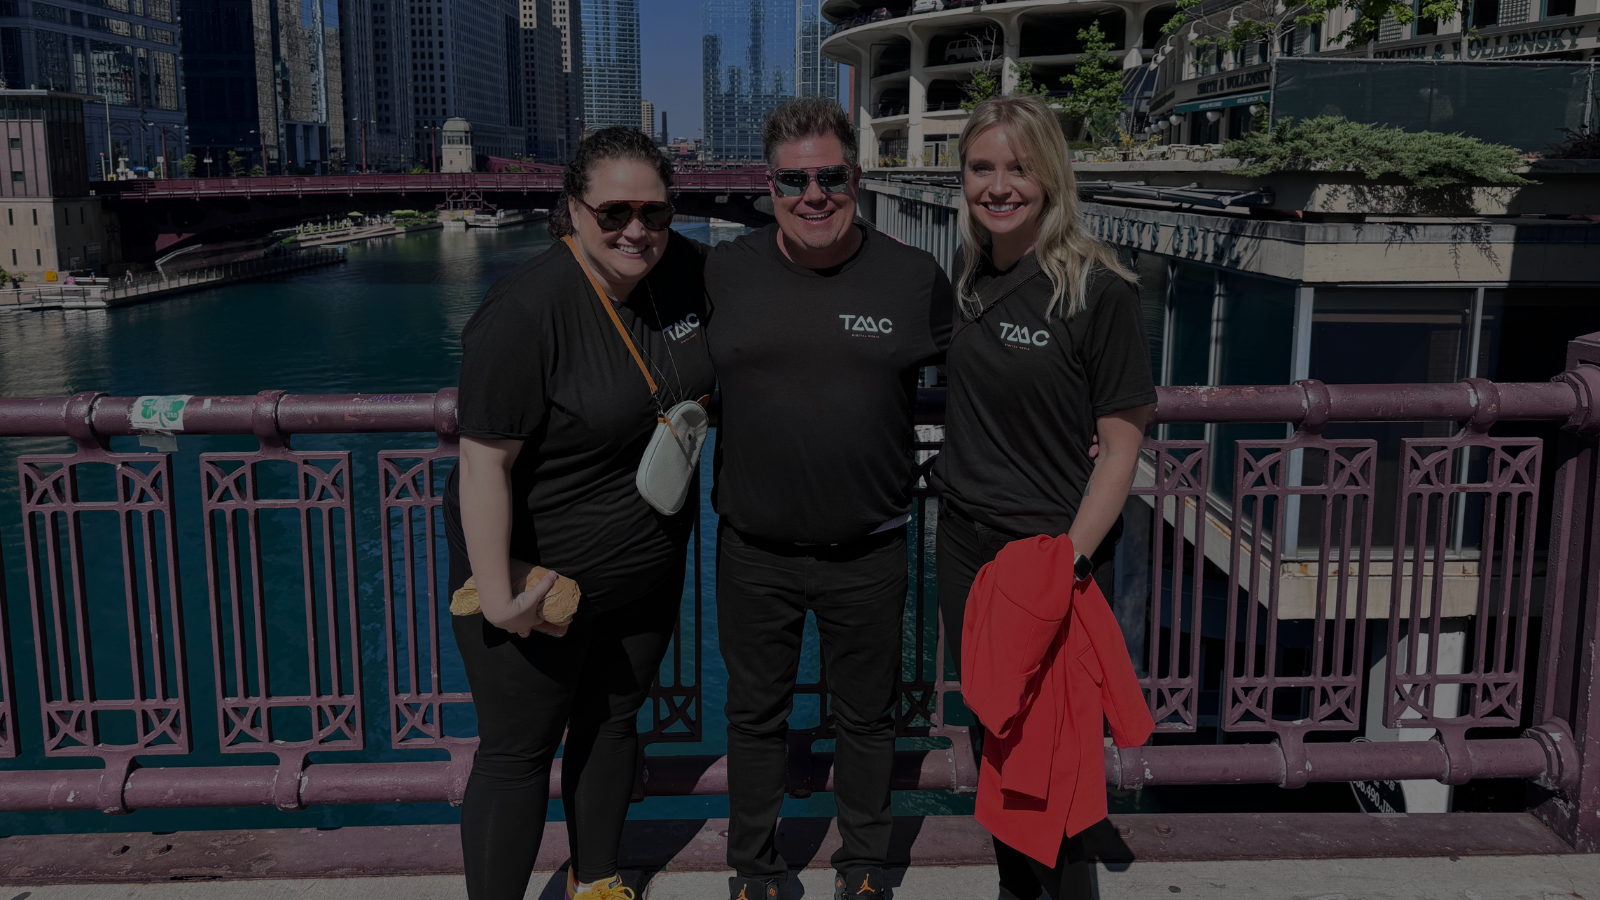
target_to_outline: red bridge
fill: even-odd
[[[145,261],[184,244],[214,242],[252,237],[314,217],[401,208],[549,208],[561,190],[561,171],[545,166],[534,172],[387,174],[140,180],[95,183],[98,195],[112,197],[121,222],[124,259]],[[681,169],[675,176],[675,202],[681,214],[717,217],[757,227],[771,221],[764,168],[751,167],[731,169]]]

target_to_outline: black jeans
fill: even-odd
[[[839,546],[778,545],[744,535],[724,525],[719,528],[717,595],[720,647],[728,675],[727,703],[730,810],[728,863],[743,878],[785,880],[788,867],[775,845],[777,819],[784,796],[788,731],[806,611],[816,615],[837,740],[832,774],[842,845],[831,860],[836,870],[886,865],[891,831],[890,786],[895,736],[895,711],[901,663],[901,625],[908,581],[906,534],[904,527]]]
[[[940,501],[936,548],[938,600],[946,637],[946,657],[959,676],[962,628],[968,596],[979,568],[994,559],[1005,545],[1024,536],[980,524],[947,502]],[[1035,900],[1046,887],[1054,900],[1086,900],[1094,895],[1088,892],[1090,862],[1085,862],[1079,838],[1064,839],[1055,870],[1050,869],[994,838],[1002,900]],[[1095,581],[1106,591],[1112,591],[1116,542],[1121,538],[1122,524],[1119,520],[1092,556]],[[982,756],[982,728],[974,725],[972,729],[974,758]],[[1065,533],[1070,523],[1065,523],[1060,533]],[[1070,891],[1057,894],[1057,888]]]
[[[481,615],[451,617],[476,709],[480,741],[462,805],[461,830],[468,895],[471,900],[523,900],[538,853],[546,818],[552,762],[566,732],[562,779],[563,803],[573,864],[579,881],[594,881],[616,873],[622,831],[633,789],[639,749],[635,718],[654,681],[676,624],[683,587],[684,567],[681,563],[644,596],[617,610],[599,613],[581,609],[564,638],[534,632],[524,639],[488,624]],[[467,560],[452,552],[450,563],[451,593],[471,574]]]

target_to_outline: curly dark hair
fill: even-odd
[[[563,174],[563,190],[550,212],[548,228],[552,236],[558,239],[576,233],[568,202],[569,197],[583,198],[589,188],[592,171],[602,162],[613,160],[633,160],[653,168],[669,192],[673,185],[671,163],[659,150],[652,139],[636,128],[625,126],[610,126],[591,133],[583,139],[568,163]]]

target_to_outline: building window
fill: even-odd
[[[20,137],[11,137],[8,141],[9,149],[21,149],[21,141]]]
[[[11,179],[13,183],[19,183],[24,182],[25,178],[23,171],[17,170],[13,170],[11,174],[12,175]]]
[[[1472,6],[1471,23],[1472,28],[1481,28],[1492,27],[1499,24],[1500,14],[1500,0],[1473,0]]]
[[[1544,17],[1558,17],[1575,15],[1576,9],[1576,0],[1546,0]]]
[[[42,252],[40,249],[36,249],[36,266],[42,265]]]
[[[12,209],[7,209],[7,221],[8,226],[14,226],[14,218]]]
[[[38,224],[38,219],[37,210],[36,208],[32,210],[32,224],[37,227]]]
[[[12,262],[13,266],[18,265],[18,256],[17,252],[14,248],[11,252]]]

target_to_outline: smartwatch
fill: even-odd
[[[1093,565],[1090,559],[1080,553],[1077,556],[1074,565],[1074,571],[1075,581],[1080,583],[1090,578],[1093,572]]]

